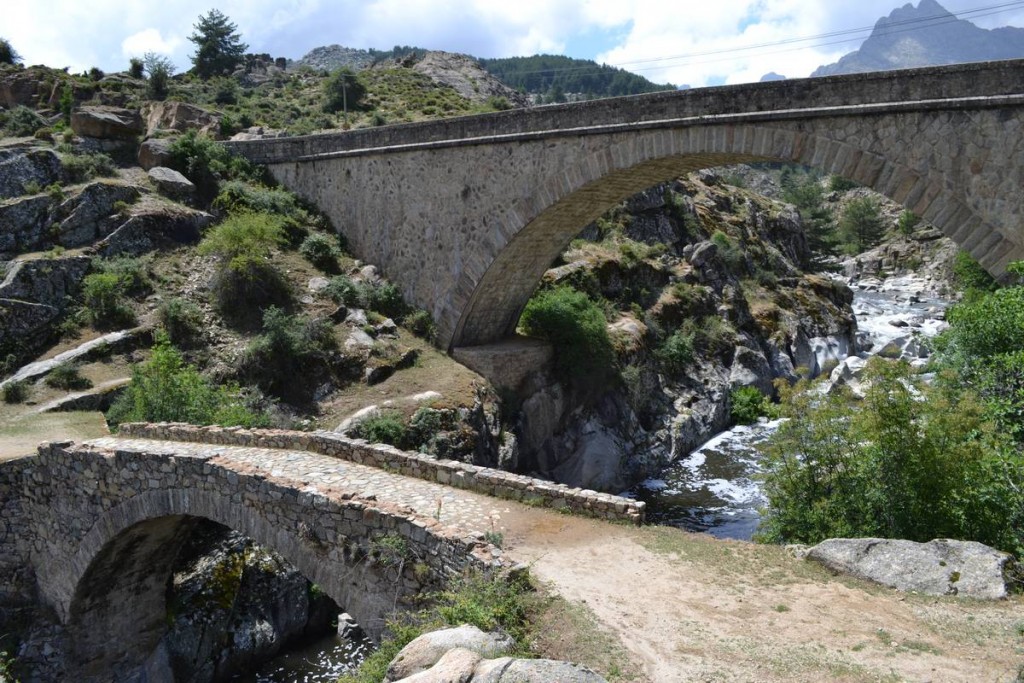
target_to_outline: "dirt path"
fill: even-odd
[[[508,530],[505,543],[512,556],[532,564],[532,572],[566,599],[587,605],[603,626],[619,637],[639,668],[623,661],[618,679],[664,683],[683,681],[912,681],[1015,682],[1024,659],[1024,598],[995,603],[905,595],[863,582],[834,577],[812,563],[795,560],[782,548],[719,540],[662,527],[636,529],[565,516],[519,514],[510,510],[502,521]]]

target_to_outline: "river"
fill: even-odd
[[[735,427],[716,436],[665,470],[660,477],[647,480],[627,494],[647,502],[647,522],[674,526],[723,538],[749,540],[757,529],[760,509],[765,503],[759,484],[761,456],[757,446],[767,440],[781,422],[762,420],[756,425]],[[898,347],[902,357],[921,367],[928,356],[926,339],[945,329],[944,313],[950,302],[927,280],[910,275],[879,280],[865,279],[855,284],[853,309],[858,321],[858,347],[869,349],[846,363],[855,363],[888,348],[887,355]]]

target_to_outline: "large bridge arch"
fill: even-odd
[[[671,92],[328,135],[232,144],[236,150],[267,165],[278,180],[321,207],[348,238],[355,254],[382,267],[410,301],[430,311],[438,325],[440,345],[450,348],[493,342],[513,332],[518,315],[546,267],[579,230],[610,207],[637,192],[691,170],[734,162],[762,160],[791,161],[845,176],[882,193],[930,220],[998,276],[1011,260],[1024,258],[1024,91],[1024,60],[1009,61]]]

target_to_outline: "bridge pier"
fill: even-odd
[[[540,340],[518,336],[503,339],[496,343],[473,346],[455,347],[451,354],[454,359],[484,377],[496,387],[516,391],[520,389],[532,375],[549,368],[553,355],[553,349],[550,343]]]

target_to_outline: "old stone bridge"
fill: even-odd
[[[502,528],[497,513],[517,505],[529,514],[545,514],[539,508],[575,510],[599,517],[640,521],[644,512],[642,503],[452,461],[436,460],[330,434],[192,427],[185,425],[123,425],[121,435],[80,444],[42,444],[37,455],[0,464],[0,616],[10,629],[12,609],[35,615],[31,636],[19,659],[37,673],[34,680],[169,681],[170,669],[161,640],[167,628],[166,592],[174,558],[196,521],[202,517],[235,529],[282,555],[376,636],[388,615],[413,595],[440,586],[471,568],[487,571],[502,564],[501,552],[484,541],[483,532]]]
[[[347,238],[355,254],[380,266],[412,302],[430,311],[438,324],[440,344],[447,349],[492,343],[513,333],[521,311],[545,270],[579,231],[614,205],[651,186],[693,170],[725,164],[771,160],[794,162],[846,177],[890,197],[936,225],[998,276],[1011,260],[1024,259],[1024,60],[1017,60],[660,93],[306,137],[230,143],[235,150],[266,165],[281,183],[317,204]]]

